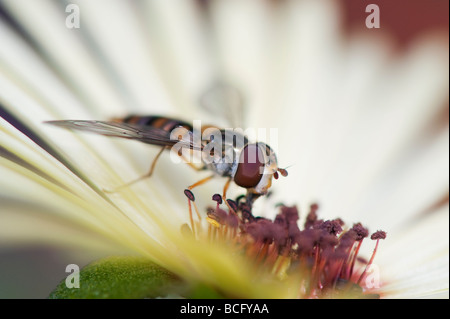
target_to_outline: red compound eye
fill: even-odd
[[[240,186],[246,188],[251,188],[257,186],[261,179],[263,175],[264,161],[264,155],[260,149],[256,144],[250,144],[245,146],[241,153],[237,169],[234,178],[235,183]]]

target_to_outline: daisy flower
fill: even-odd
[[[34,243],[74,247],[104,255],[128,254],[141,256],[192,284],[201,283],[221,296],[246,298],[355,297],[379,295],[384,298],[448,297],[448,121],[438,121],[443,105],[448,99],[448,45],[438,38],[424,37],[399,56],[381,32],[370,38],[357,34],[345,39],[341,31],[341,15],[334,1],[120,1],[62,1],[2,0],[0,14],[0,203],[0,235],[3,245]],[[280,167],[290,166],[288,177],[272,181],[271,196],[261,197],[251,209],[239,200],[221,204],[224,179],[218,178],[193,190],[195,201],[188,204],[183,190],[208,175],[171,162],[169,154],[162,155],[151,178],[112,193],[104,192],[144,174],[159,148],[139,143],[58,129],[42,122],[52,120],[106,120],[131,114],[160,114],[189,121],[201,118],[202,123],[226,125],[227,111],[215,116],[200,108],[199,97],[217,81],[232,84],[242,92],[245,103],[243,127],[276,128],[277,137],[262,139],[276,149]],[[236,199],[244,190],[231,184],[227,198]],[[195,203],[200,215],[189,218],[188,206]]]

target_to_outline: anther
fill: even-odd
[[[234,201],[230,199],[227,199],[227,202],[230,208],[235,212],[237,212],[238,208],[237,203]]]
[[[376,232],[371,235],[371,239],[374,240],[385,239],[387,234],[386,232],[382,231],[381,232],[380,230]]]
[[[213,226],[217,228],[219,228],[221,226],[219,222],[220,221],[218,221],[213,217],[215,216],[210,216],[206,217],[207,222]]]
[[[212,196],[212,200],[217,202],[219,205],[222,204],[223,200],[222,201],[222,196],[219,194],[215,194]]]
[[[342,232],[342,230],[341,223],[337,220],[331,220],[333,221],[328,220],[319,225],[319,228],[322,229],[328,233],[332,235],[337,235]]]
[[[310,211],[307,216],[306,219],[304,226],[306,230],[307,229],[312,228],[317,221],[318,218],[316,212],[318,209],[318,205],[316,204],[312,204],[310,207]]]
[[[360,241],[365,238],[368,237],[369,232],[367,228],[363,227],[361,223],[356,223],[358,224],[354,224],[354,227],[353,225],[352,229],[357,235],[356,241]]]
[[[195,201],[195,197],[193,193],[189,189],[185,189],[184,192],[184,193],[188,199],[194,202]]]

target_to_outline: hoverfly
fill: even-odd
[[[272,183],[272,176],[277,180],[279,172],[282,176],[287,176],[287,170],[278,167],[276,155],[272,149],[263,142],[250,143],[245,135],[233,132],[243,142],[238,145],[230,141],[235,141],[228,130],[222,129],[217,129],[220,135],[217,139],[221,140],[222,147],[213,160],[205,161],[203,156],[201,166],[195,165],[186,160],[189,165],[197,170],[210,170],[213,174],[187,187],[185,194],[191,202],[195,200],[191,190],[216,176],[220,176],[228,178],[223,190],[223,198],[228,206],[232,209],[226,201],[226,193],[229,186],[232,181],[239,186],[247,189],[246,202],[250,207],[255,199],[266,194]],[[153,160],[148,173],[115,189],[113,192],[146,178],[150,177],[154,171],[157,160],[164,151],[176,146],[180,146],[186,149],[204,151],[214,140],[213,136],[196,144],[192,139],[194,127],[187,122],[167,117],[151,115],[147,116],[130,115],[124,118],[119,118],[108,121],[82,120],[69,120],[49,121],[45,123],[68,129],[78,130],[112,137],[116,137],[134,140],[162,147]],[[171,133],[178,129],[184,130],[185,134],[174,137]],[[214,126],[204,126],[201,133],[208,129],[214,128]],[[178,156],[183,156],[179,151]]]

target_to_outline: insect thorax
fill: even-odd
[[[247,138],[240,132],[229,130],[225,130],[211,130],[210,132],[215,134],[208,134],[208,130],[204,132],[203,136],[208,136],[209,138],[203,141],[203,150],[202,159],[206,167],[221,176],[233,176],[236,170],[240,154],[243,148],[248,142]]]

